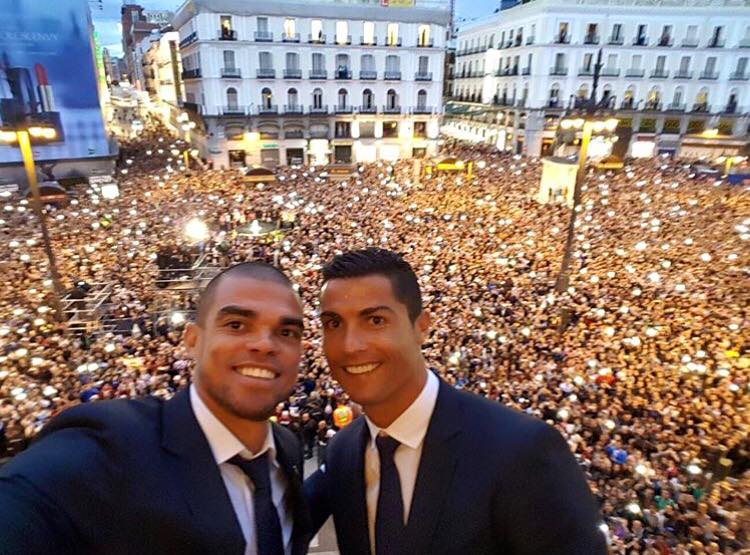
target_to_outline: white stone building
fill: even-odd
[[[462,29],[458,37],[453,89],[455,103],[446,112],[465,112],[446,119],[446,131],[481,140],[491,140],[504,147],[534,155],[542,154],[553,139],[559,114],[590,96],[595,62],[601,48],[603,65],[597,98],[616,111],[623,124],[632,126],[633,136],[630,146],[632,154],[650,155],[656,152],[677,152],[684,155],[741,149],[748,139],[750,120],[750,4],[745,0],[534,0],[502,11]],[[491,113],[484,109],[481,118],[469,118],[476,102],[493,108]]]
[[[450,0],[414,0],[411,7],[382,7],[382,0],[274,0],[188,0],[178,11],[172,25],[179,31],[185,89],[184,107],[198,125],[192,141],[216,167],[258,164],[269,166],[297,163],[324,164],[335,162],[355,162],[432,155],[437,147],[443,80],[444,49],[450,16]]]
[[[173,128],[177,128],[177,118],[182,111],[181,104],[184,98],[184,93],[181,75],[182,71],[182,65],[179,47],[179,34],[175,31],[167,31],[159,33],[155,33],[143,40],[142,72],[144,76],[145,89],[148,93],[152,103],[152,109],[156,111],[162,120]]]

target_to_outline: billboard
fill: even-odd
[[[55,0],[54,9],[50,9],[50,2],[35,0],[2,0],[3,5],[0,20],[0,127],[14,125],[19,118],[56,128],[56,139],[44,144],[33,144],[36,161],[100,157],[109,155],[109,143],[105,131],[99,97],[87,0]],[[0,164],[21,162],[21,155],[17,146],[0,143]]]

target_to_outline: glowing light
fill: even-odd
[[[190,219],[185,226],[184,231],[187,238],[195,242],[201,242],[206,240],[209,235],[208,227],[203,221],[197,218]]]
[[[702,469],[697,465],[695,464],[691,464],[687,466],[687,471],[692,475],[699,475],[702,473]]]
[[[700,255],[700,259],[705,262],[710,262],[712,259],[711,255],[708,253],[703,253]]]
[[[643,241],[641,241],[637,243],[634,248],[638,251],[643,251],[647,248],[647,244]]]
[[[170,320],[173,325],[179,325],[185,322],[185,317],[182,313],[178,312],[176,312],[171,316]]]
[[[114,344],[113,343],[109,343],[105,345],[104,350],[105,352],[109,353],[114,352],[116,348]]]

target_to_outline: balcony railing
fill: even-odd
[[[277,114],[278,112],[278,106],[276,105],[262,105],[258,107],[258,112],[260,115],[273,114]]]
[[[382,113],[387,114],[400,114],[401,112],[401,106],[390,106],[384,105],[382,108]]]
[[[273,42],[273,33],[268,31],[256,31],[254,34],[254,38],[256,42]]]
[[[433,107],[431,106],[422,105],[418,105],[414,107],[411,110],[413,114],[418,114],[422,115],[427,114],[432,114],[433,112]]]
[[[721,39],[712,39],[707,45],[708,48],[720,48],[724,47],[725,43],[725,39],[719,38]]]
[[[526,40],[526,45],[533,45],[534,43],[535,37],[533,36],[529,36]]]
[[[567,75],[568,71],[568,68],[564,67],[553,67],[551,68],[550,69],[550,75],[557,76],[562,76]]]
[[[594,45],[599,44],[599,35],[597,34],[589,34],[584,37],[584,44],[590,45]]]
[[[569,44],[570,42],[570,36],[566,35],[559,35],[555,38],[554,42],[557,44]]]
[[[326,42],[326,35],[322,33],[321,33],[314,36],[312,34],[308,34],[308,43],[315,44],[325,44]]]
[[[647,37],[636,37],[633,41],[633,46],[646,46],[648,45],[648,41]]]
[[[531,75],[531,67],[525,67],[521,69],[521,74],[525,76]]]
[[[218,33],[218,40],[237,41],[237,34],[236,30],[226,29],[220,29]]]
[[[666,107],[667,111],[678,111],[682,112],[686,110],[686,105],[681,103],[671,103]]]
[[[655,101],[650,101],[652,102],[647,102],[644,106],[643,110],[646,111],[661,111],[662,109],[662,103]]]
[[[657,42],[657,46],[662,47],[669,47],[673,46],[673,41],[671,37],[669,36],[661,36]]]
[[[337,104],[334,108],[334,112],[337,114],[348,114],[353,112],[353,107],[350,105],[345,105]]]
[[[579,76],[586,76],[593,75],[594,70],[592,69],[594,68],[589,68],[581,67],[583,68],[579,68],[578,73]]]
[[[655,69],[650,73],[650,77],[653,78],[668,78],[669,76],[669,71],[664,69]]]
[[[360,45],[365,46],[376,46],[377,44],[377,39],[376,37],[366,38],[364,36],[360,36]]]
[[[309,114],[314,115],[327,115],[328,113],[328,107],[324,105],[325,106],[318,106],[310,105],[308,111]]]
[[[374,105],[370,105],[368,106],[359,106],[357,111],[360,113],[369,114],[376,114],[377,112],[377,107]]]
[[[425,41],[418,41],[416,46],[419,48],[430,48],[434,46],[434,39],[429,39]]]
[[[187,69],[183,70],[181,75],[183,79],[192,79],[201,78],[201,68],[197,68],[193,69]]]
[[[602,69],[601,75],[604,77],[619,77],[620,73],[620,68],[616,68],[606,67]]]
[[[227,106],[222,106],[222,115],[245,115],[245,109],[243,106],[233,105]]]
[[[694,48],[698,46],[699,42],[697,38],[687,38],[682,41],[681,46],[684,47],[690,48]]]
[[[338,69],[335,71],[334,78],[337,80],[350,80],[352,77],[352,73],[350,70],[346,69]]]
[[[693,73],[694,72],[685,70],[686,71],[680,70],[679,70],[675,73],[674,78],[677,79],[690,79],[693,77]]]
[[[718,73],[714,71],[702,71],[700,75],[700,79],[707,80],[714,80],[718,79]]]
[[[709,105],[706,103],[695,103],[693,106],[691,111],[694,112],[705,113],[709,112]]]
[[[256,77],[259,79],[274,79],[276,75],[275,69],[271,68],[260,68],[256,70]]]
[[[294,104],[290,105],[285,105],[284,108],[284,113],[287,114],[303,114],[303,106],[301,105]]]
[[[367,70],[361,70],[359,74],[359,79],[362,80],[376,80],[377,78],[377,71]]]
[[[726,114],[732,114],[737,113],[738,109],[738,105],[736,103],[734,104],[728,104],[723,108],[722,112]]]
[[[183,39],[181,40],[179,44],[180,48],[184,48],[189,45],[198,40],[198,36],[197,32],[192,32]]]
[[[416,72],[414,78],[415,81],[432,81],[433,77],[433,76],[432,72],[426,72],[424,73]]]
[[[610,36],[608,40],[608,44],[613,45],[623,45],[624,43],[624,37],[622,36]]]
[[[351,35],[346,35],[348,36],[340,37],[336,36],[335,39],[335,44],[342,45],[351,45],[352,39],[351,40]]]
[[[626,71],[626,77],[633,77],[640,78],[644,77],[645,73],[645,69],[639,69],[631,68]]]
[[[750,76],[749,76],[747,72],[744,72],[736,71],[730,74],[730,80],[748,80]]]
[[[232,78],[236,79],[241,78],[241,69],[234,67],[236,68],[222,68],[221,73],[222,78]]]
[[[399,71],[385,71],[384,74],[384,79],[388,81],[402,80],[401,79],[401,72]]]
[[[299,43],[300,41],[300,34],[298,33],[288,34],[284,33],[282,36],[282,42],[289,43]]]
[[[314,80],[323,80],[327,79],[327,70],[321,69],[314,69],[309,71],[309,79]]]
[[[635,105],[633,99],[627,99],[629,100],[625,100],[621,103],[620,108],[624,110],[633,110]]]
[[[285,79],[301,79],[302,77],[302,70],[300,69],[296,69],[292,68],[294,69],[284,69],[284,73],[283,74]]]
[[[740,48],[750,48],[750,38],[746,38],[739,41],[738,46]]]
[[[402,46],[402,38],[400,37],[396,37],[392,40],[386,39],[385,46],[390,47],[398,47]]]

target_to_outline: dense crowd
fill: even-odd
[[[555,293],[569,211],[565,206],[542,205],[533,200],[540,180],[541,161],[446,141],[442,153],[474,161],[474,177],[458,172],[417,179],[411,161],[363,165],[348,180],[333,180],[323,168],[292,167],[279,169],[275,183],[245,183],[239,170],[185,169],[179,152],[184,146],[152,120],[138,138],[123,143],[119,171],[120,197],[108,200],[85,185],[78,186],[68,207],[48,208],[50,229],[64,285],[83,299],[103,296],[94,322],[66,334],[54,323],[48,267],[36,222],[26,201],[5,197],[0,222],[0,258],[5,279],[0,284],[0,456],[16,453],[59,411],[76,403],[151,394],[167,398],[190,381],[191,362],[180,342],[182,324],[194,308],[197,289],[191,287],[191,275],[159,270],[166,258],[209,269],[257,258],[275,262],[291,276],[306,305],[305,354],[298,387],[274,418],[300,434],[309,457],[357,412],[329,374],[321,350],[321,332],[316,310],[321,265],[339,251],[375,244],[403,253],[417,270],[434,326],[424,350],[428,365],[453,385],[538,416],[559,428],[583,467],[602,509],[613,554],[731,554],[750,546],[750,279],[750,195],[747,188],[693,175],[687,165],[661,158],[631,161],[620,172],[588,173],[577,222],[569,290]],[[258,237],[235,232],[253,220],[279,220],[282,211],[296,213],[295,224],[281,233]],[[211,236],[197,244],[184,233],[185,224],[195,217],[207,223]]]

